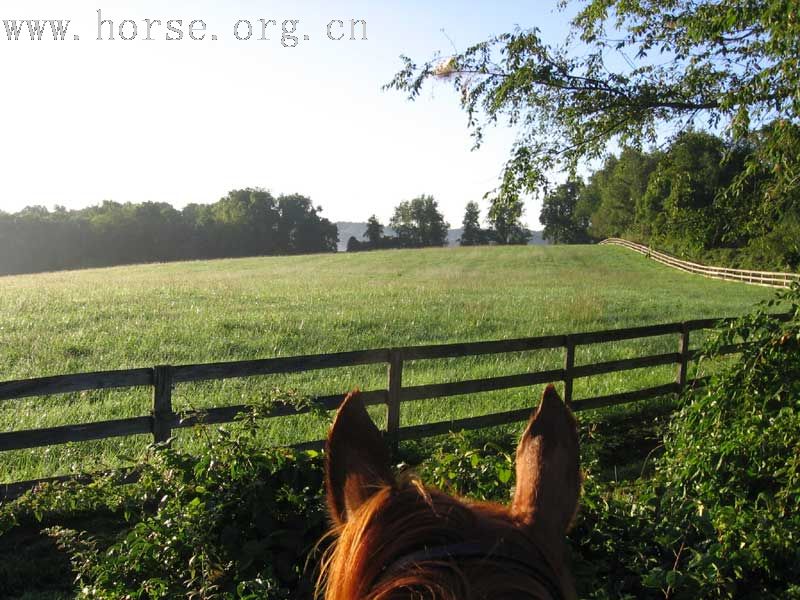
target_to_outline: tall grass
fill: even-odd
[[[662,323],[686,319],[740,314],[773,293],[763,288],[710,280],[675,271],[621,248],[606,246],[529,246],[388,251],[371,253],[259,258],[150,265],[0,278],[0,381],[83,371],[260,358],[396,346],[501,339]],[[248,403],[265,397],[273,387],[293,388],[310,395],[386,387],[386,367],[370,366],[294,375],[178,385],[173,404],[180,409]],[[147,388],[64,395],[0,402],[0,431],[10,431],[148,414],[151,401]],[[127,438],[3,453],[0,457],[0,482],[116,466],[134,461],[150,437]],[[404,368],[404,386],[560,367],[564,356],[556,350],[436,361],[414,361]],[[529,406],[536,401],[528,389],[403,404],[402,425],[429,422]],[[674,368],[666,367],[578,380],[575,389],[577,398],[659,384],[674,379]],[[674,335],[645,340],[578,348],[577,364],[676,350]],[[305,416],[275,420],[270,429],[270,444],[320,438],[328,425],[324,418]],[[374,417],[380,422],[384,412],[376,409]]]

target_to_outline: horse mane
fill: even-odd
[[[478,541],[488,546],[502,539],[503,547],[525,557],[536,557],[537,544],[515,524],[507,507],[491,503],[471,503],[425,487],[412,475],[394,485],[381,486],[358,510],[352,519],[333,528],[330,534],[335,539],[324,555],[317,587],[319,592],[324,589],[326,600],[396,600],[413,598],[422,600],[535,599],[550,599],[551,595],[530,572],[516,564],[490,556],[455,560],[450,558],[415,561],[411,564],[403,564],[402,558],[426,549]],[[551,561],[546,566],[556,573]],[[541,561],[547,558],[539,552]]]

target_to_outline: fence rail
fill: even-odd
[[[711,278],[732,281],[738,281],[750,284],[779,288],[789,288],[793,282],[800,282],[800,274],[780,272],[768,272],[708,266],[676,258],[667,254],[653,250],[647,246],[618,238],[609,238],[599,243],[622,246],[640,253],[661,263],[687,272],[699,274]]]
[[[401,405],[405,402],[522,387],[558,381],[564,382],[564,398],[577,411],[599,408],[681,392],[687,385],[702,385],[704,380],[688,379],[689,364],[698,354],[689,348],[690,332],[709,328],[731,319],[703,319],[686,322],[592,332],[495,341],[393,348],[245,361],[146,368],[64,375],[0,383],[0,401],[81,391],[150,386],[153,391],[152,412],[146,416],[0,433],[0,451],[6,451],[150,433],[155,443],[168,440],[174,430],[198,425],[230,422],[250,407],[243,405],[210,408],[202,411],[178,414],[172,408],[172,390],[177,383],[299,372],[373,364],[387,364],[387,389],[364,391],[362,396],[368,405],[384,405],[387,410],[387,438],[394,449],[401,440],[416,439],[464,429],[472,429],[520,421],[528,418],[529,408],[454,420],[404,427],[400,426]],[[403,386],[403,367],[405,362],[537,350],[564,349],[564,368],[471,380],[411,386]],[[649,388],[581,399],[573,398],[573,380],[603,374],[672,364],[677,366],[674,382]],[[578,346],[645,338],[677,334],[676,352],[579,365],[575,365],[575,351]],[[14,497],[42,480],[0,484],[0,497]],[[309,412],[311,408],[278,404],[266,417],[281,417]],[[315,398],[315,405],[332,411],[344,398],[342,393]],[[320,447],[321,441],[298,444],[302,447]],[[735,354],[741,347],[731,346],[725,351]]]

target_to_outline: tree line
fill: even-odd
[[[450,225],[439,211],[437,201],[431,196],[422,195],[409,201],[403,201],[396,207],[389,224],[395,235],[386,235],[384,226],[374,214],[368,219],[363,241],[351,235],[347,244],[347,252],[396,248],[413,248],[443,246],[448,244],[447,235]],[[489,213],[490,228],[483,229],[480,224],[480,212],[477,202],[469,202],[466,207],[465,214],[462,224],[463,229],[459,243],[463,246],[498,244],[525,244],[531,239],[531,233],[521,224],[521,217],[523,213],[521,200],[510,204],[513,208]]]
[[[282,195],[275,197],[268,191],[256,188],[234,190],[212,205],[190,204],[179,211],[165,202],[121,203],[106,201],[99,205],[77,210],[58,207],[51,211],[41,206],[32,206],[12,214],[0,212],[0,275],[140,263],[266,255],[329,252],[336,252],[338,233],[335,224],[320,216],[321,207],[315,207],[309,198],[301,195]]]
[[[604,163],[585,180],[577,176],[552,190],[544,199],[540,220],[544,226],[544,237],[554,243],[584,243],[608,237],[626,237],[684,256],[714,260],[730,265],[794,270],[800,267],[800,193],[796,190],[782,194],[765,206],[763,186],[778,165],[762,164],[760,171],[748,170],[765,136],[759,134],[731,142],[707,132],[688,131],[679,134],[665,150],[644,151],[629,147],[605,159]]]

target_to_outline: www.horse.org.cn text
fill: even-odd
[[[114,41],[188,41],[199,42],[229,39],[240,42],[276,42],[285,48],[292,48],[314,39],[337,42],[348,41],[369,41],[366,19],[332,19],[321,26],[306,30],[299,19],[279,19],[271,18],[241,19],[215,32],[204,19],[163,18],[121,19],[97,9],[93,35],[85,35],[86,27],[81,33],[77,24],[71,19],[2,19],[5,36],[0,33],[0,40],[12,42],[51,41],[79,41],[86,39],[103,42]]]

